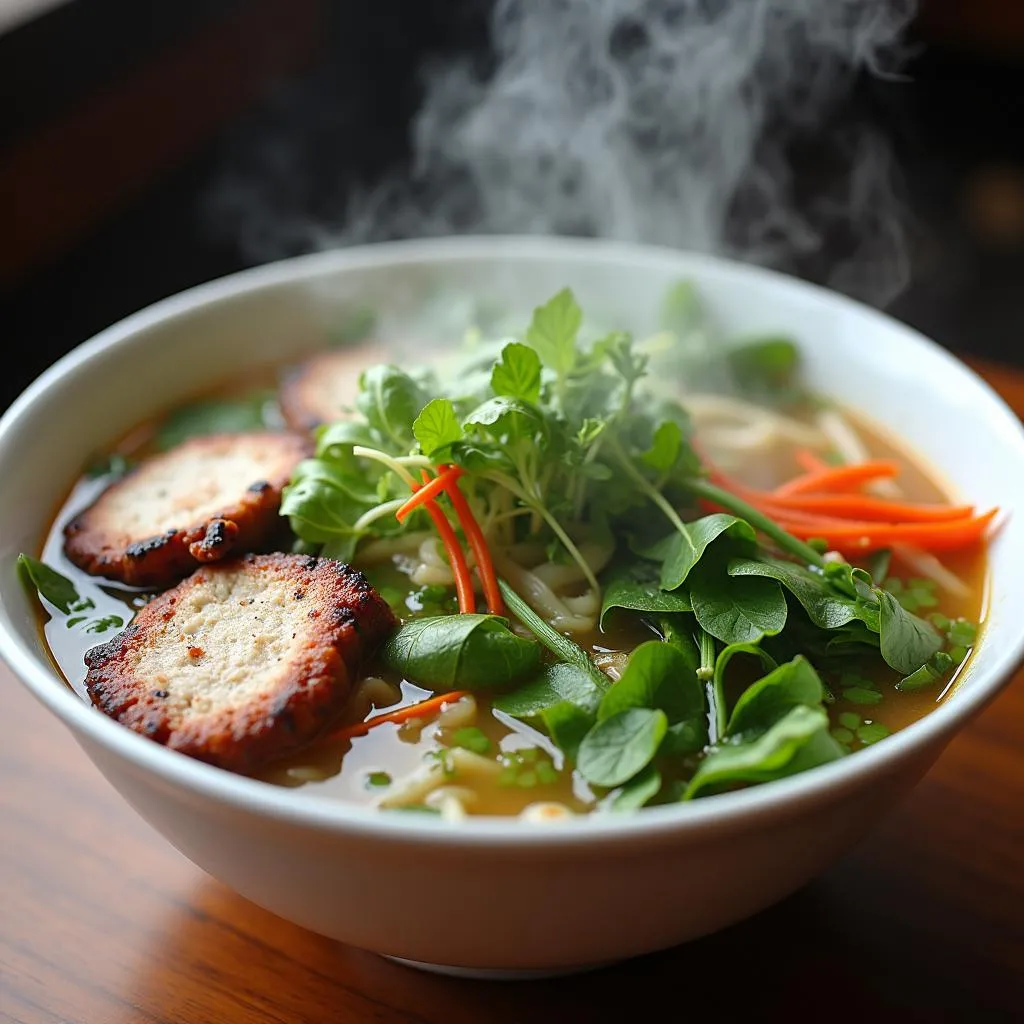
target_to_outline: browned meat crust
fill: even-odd
[[[309,431],[322,424],[346,418],[350,415],[349,409],[357,393],[359,374],[364,367],[375,361],[375,352],[365,347],[333,350],[316,355],[292,371],[285,379],[279,391],[279,403],[286,423],[294,430]]]
[[[95,706],[128,727],[172,749],[223,768],[245,772],[304,747],[335,722],[345,706],[359,666],[396,623],[388,606],[360,573],[337,561],[297,555],[249,555],[202,568],[146,605],[122,635],[88,652],[86,686]]]
[[[311,441],[297,434],[263,431],[247,433],[210,435],[189,440],[169,452],[145,460],[139,467],[109,487],[92,505],[71,520],[64,529],[65,552],[71,561],[85,571],[139,586],[166,587],[194,570],[199,564],[219,560],[232,553],[261,548],[278,529],[281,493],[298,462],[312,453]]]

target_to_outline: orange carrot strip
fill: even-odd
[[[833,468],[829,463],[822,459],[809,449],[801,449],[796,452],[795,458],[799,465],[809,473],[817,472]]]
[[[455,584],[460,613],[474,613],[476,608],[475,595],[470,572],[463,552],[453,529],[447,518],[434,500],[427,500],[423,506],[430,517],[439,535],[448,557]],[[424,470],[422,474],[425,486],[416,489],[418,493],[437,480],[432,481]]]
[[[416,718],[431,716],[440,711],[445,704],[453,703],[470,692],[455,690],[412,704],[404,706],[394,711],[376,715],[359,723],[343,727],[326,736],[327,741],[338,741],[365,735],[373,728],[387,722],[398,724]]]
[[[445,469],[435,478],[416,490],[412,496],[399,508],[395,514],[399,522],[403,522],[413,510],[433,500],[445,491],[450,481],[458,478],[464,471],[461,467],[453,466]]]
[[[896,477],[899,472],[899,464],[891,460],[871,460],[860,463],[829,468],[806,474],[788,482],[775,489],[774,494],[778,496],[785,496],[811,492],[827,492],[847,489],[876,479]]]
[[[783,495],[776,492],[765,496],[765,503],[780,509],[793,509],[804,513],[855,519],[877,520],[891,523],[948,521],[970,517],[975,509],[971,506],[931,505],[892,501],[858,494],[841,495],[835,494],[817,494]]]
[[[459,488],[456,476],[451,475],[446,467],[442,467],[442,475],[447,480],[446,493],[451,501],[473,554],[487,604],[488,610],[491,614],[504,615],[504,604],[486,539],[464,495]]]
[[[969,546],[981,540],[998,510],[994,509],[984,514],[946,522],[889,524],[865,521],[821,520],[813,522],[777,519],[778,525],[800,539],[824,538],[831,547],[844,553],[869,551],[899,543],[911,544],[932,552],[952,550]]]
[[[836,518],[867,519],[891,523],[952,521],[970,517],[974,510],[972,506],[952,506],[917,504],[892,501],[859,494],[800,493],[783,493],[784,487],[768,492],[753,489],[726,476],[719,471],[712,471],[711,480],[721,487],[730,491],[774,518],[790,516],[801,518],[806,515]]]

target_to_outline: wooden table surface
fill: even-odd
[[[667,1015],[686,1022],[707,1011],[722,1019],[932,1022],[1024,1020],[1024,672],[950,746],[912,795],[862,844],[824,875],[779,905],[718,935],[597,972],[557,980],[504,983],[465,981],[424,974],[314,935],[263,911],[207,877],[140,820],[112,790],[62,727],[0,666],[0,1019],[24,1022],[247,1024],[344,1021],[405,1022],[524,1022],[649,1020]],[[1024,374],[985,366],[983,372],[1020,413],[1024,413]]]

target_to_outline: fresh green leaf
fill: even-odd
[[[724,743],[712,749],[700,764],[684,793],[683,799],[691,799],[708,792],[750,783],[761,783],[782,778],[837,759],[844,755],[844,750],[830,734],[827,714],[822,710],[801,705],[794,707],[769,729],[750,741]]]
[[[456,730],[452,735],[450,740],[451,746],[465,749],[481,755],[488,753],[492,746],[491,741],[481,729],[475,726],[467,726]]]
[[[861,617],[857,600],[841,593],[827,577],[820,573],[792,562],[766,558],[756,559],[732,559],[728,567],[729,576],[738,578],[756,576],[774,579],[783,585],[797,600],[807,613],[811,621],[821,629],[834,630]]]
[[[676,462],[683,447],[683,437],[681,429],[677,423],[665,420],[661,422],[655,429],[651,447],[640,456],[642,462],[649,467],[659,473],[667,473]]]
[[[387,638],[381,650],[382,663],[409,680],[436,690],[453,689],[490,689],[503,686],[522,678],[538,666],[541,650],[535,642],[523,639],[511,631],[504,620],[495,616],[474,614],[414,618],[402,625]]]
[[[612,811],[629,811],[637,809],[645,805],[659,793],[662,783],[662,777],[654,765],[649,765],[620,788],[609,795],[609,799],[606,806]]]
[[[405,454],[414,445],[413,424],[429,397],[412,377],[394,366],[379,364],[370,367],[361,374],[356,402],[357,408],[371,428],[377,432],[394,453]]]
[[[264,413],[267,403],[273,397],[268,393],[262,392],[247,398],[238,400],[205,400],[181,407],[164,419],[156,433],[155,446],[163,451],[170,450],[192,437],[219,433],[241,432],[262,429],[267,426]]]
[[[661,585],[664,590],[673,591],[684,583],[692,570],[702,559],[710,544],[726,532],[735,539],[752,544],[756,538],[754,530],[743,520],[727,514],[715,513],[685,524],[686,532],[677,531],[668,537],[662,550],[663,564],[661,574]]]
[[[587,653],[570,639],[552,628],[547,622],[542,619],[504,579],[499,579],[499,588],[509,609],[524,626],[531,631],[544,646],[561,660],[576,667],[580,671],[588,676],[597,689],[603,692],[608,688],[609,682],[606,676],[593,663]]]
[[[721,572],[701,572],[694,575],[690,583],[690,597],[698,624],[713,636],[727,644],[759,642],[764,636],[778,634],[786,626],[787,606],[780,585],[774,580],[762,577],[729,577]]]
[[[726,356],[734,384],[745,394],[765,400],[791,397],[800,367],[800,355],[798,349],[791,339],[784,337],[770,337],[744,343],[731,349]]]
[[[22,552],[17,559],[18,568],[29,585],[36,589],[40,595],[66,615],[74,611],[82,610],[80,597],[73,582],[44,563]]]
[[[622,785],[631,779],[652,761],[657,752],[668,726],[664,711],[637,707],[632,707],[600,722],[589,731],[580,745],[577,758],[577,767],[586,780],[597,785],[611,787]]]
[[[824,688],[816,671],[802,655],[790,661],[777,667],[744,691],[734,707],[726,729],[726,736],[738,736],[765,732],[795,706],[821,707],[824,695]]]
[[[545,667],[538,676],[511,692],[495,698],[492,705],[496,709],[517,718],[530,718],[563,701],[567,701],[588,712],[595,714],[603,692],[596,687],[590,674],[569,663],[557,663]]]
[[[688,595],[683,591],[669,592],[661,589],[659,582],[651,573],[654,569],[644,562],[619,569],[612,574],[604,585],[600,622],[602,629],[608,612],[615,608],[654,614],[689,612],[692,608]]]
[[[880,607],[880,648],[882,656],[888,665],[905,676],[910,675],[929,661],[940,648],[942,641],[938,634],[928,623],[909,612],[887,591],[879,589],[877,595]]]
[[[503,349],[499,361],[494,365],[491,375],[491,386],[495,396],[505,396],[536,404],[540,396],[541,388],[541,364],[536,349],[514,342],[506,345]]]
[[[553,370],[561,379],[573,370],[577,356],[576,340],[582,321],[582,313],[570,289],[563,289],[547,303],[534,310],[532,321],[526,333],[526,340],[536,351],[543,363]]]
[[[543,710],[540,714],[541,720],[549,735],[568,760],[575,761],[582,742],[595,723],[595,715],[568,700],[564,700]]]
[[[433,398],[422,410],[413,423],[413,433],[424,455],[431,457],[437,452],[462,439],[463,429],[459,423],[452,402],[445,398]]]
[[[765,672],[772,672],[777,666],[775,659],[756,643],[742,642],[728,645],[718,654],[714,661],[712,687],[716,708],[716,720],[721,734],[725,732],[728,719],[726,704],[726,673],[731,662],[738,656],[746,656],[756,658]]]
[[[913,672],[901,679],[895,686],[899,691],[912,692],[928,687],[947,675],[954,666],[954,660],[947,652],[939,651],[926,663]]]
[[[866,745],[870,745],[879,741],[890,735],[890,731],[882,722],[871,722],[861,725],[856,731],[856,735],[862,744]]]
[[[132,461],[121,454],[114,452],[93,461],[86,470],[86,476],[92,479],[107,477],[115,479],[121,478],[129,472],[132,467]]]
[[[367,424],[353,420],[337,420],[318,429],[316,454],[317,458],[338,463],[340,467],[350,471],[357,471],[365,474],[365,463],[361,466],[352,453],[353,446],[375,447],[379,440]]]
[[[704,689],[683,653],[673,645],[655,639],[639,645],[630,656],[623,674],[604,695],[598,711],[598,720],[602,721],[632,707],[652,708],[664,711],[669,724],[704,716],[705,710]]]

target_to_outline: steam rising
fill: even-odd
[[[304,168],[291,159],[287,136],[272,141],[261,182],[248,175],[224,183],[218,197],[219,212],[235,224],[249,257],[262,261],[294,251],[390,238],[461,233],[512,233],[594,235],[710,252],[797,270],[881,305],[893,298],[907,282],[906,238],[891,154],[882,135],[865,123],[830,129],[859,74],[893,75],[901,58],[900,35],[915,9],[914,0],[497,0],[489,23],[495,63],[482,75],[470,55],[425,69],[424,99],[412,127],[412,166],[369,190],[358,190],[328,219],[273,202],[282,180],[301,180]],[[801,151],[802,178],[794,174],[794,149]]]

